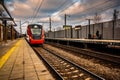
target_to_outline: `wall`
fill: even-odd
[[[96,24],[91,24],[90,27],[90,33],[92,37],[92,38],[96,38],[96,31],[98,30],[100,35],[102,36],[102,39],[113,39],[113,21],[107,21],[109,22],[105,22]],[[61,31],[50,32],[46,33],[47,36],[45,37],[56,38],[65,38],[65,31],[64,30],[59,30]],[[89,30],[88,29],[88,25],[84,26],[82,26],[82,28],[78,31],[79,35],[79,38],[88,38],[88,34]],[[119,40],[120,40],[120,20],[117,20],[115,25],[114,32],[114,39]],[[73,36],[72,34],[73,38],[78,38],[77,35],[77,31],[73,28],[72,27]],[[66,29],[67,33],[67,38],[71,38],[71,31],[69,28],[67,31]]]

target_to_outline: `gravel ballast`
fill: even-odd
[[[95,59],[86,59],[80,56],[76,56],[72,54],[69,52],[63,50],[59,48],[57,48],[46,44],[43,46],[57,52],[59,54],[63,56],[72,61],[73,61],[79,65],[83,67],[96,74],[99,75],[107,80],[120,80],[120,68],[115,68],[102,65],[98,63],[95,63]]]

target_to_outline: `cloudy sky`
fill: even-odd
[[[22,26],[23,32],[24,33],[29,20],[30,25],[32,23],[38,23],[43,25],[45,30],[49,30],[49,17],[51,17],[52,23],[52,30],[57,30],[61,28],[64,24],[64,15],[67,14],[67,25],[72,25],[74,27],[76,25],[87,25],[88,23],[86,19],[89,18],[93,19],[96,13],[97,13],[97,15],[101,17],[101,21],[105,21],[110,20],[112,19],[113,11],[114,9],[118,9],[116,10],[120,11],[120,0],[5,0],[5,3],[12,16],[15,20],[18,25],[16,28],[19,32],[19,21],[21,20],[22,23],[24,23]],[[94,23],[93,20],[92,23]]]

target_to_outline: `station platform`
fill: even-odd
[[[109,40],[95,39],[82,39],[68,38],[45,38],[46,41],[50,41],[59,42],[64,42],[62,41],[67,42],[75,42],[79,43],[92,44],[96,44],[109,45],[120,46],[120,40]]]
[[[0,57],[2,57],[8,50],[14,46],[14,44],[20,39],[17,39],[13,40],[7,40],[7,42],[2,41],[1,43],[0,41]]]
[[[47,69],[44,65],[42,61],[40,60],[36,54],[29,45],[26,41],[26,40],[22,38],[22,39],[17,40],[14,44],[14,46],[11,46],[13,47],[9,49],[5,54],[0,57],[0,80],[54,80],[54,79]]]

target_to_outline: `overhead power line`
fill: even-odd
[[[33,15],[32,17],[31,15],[31,22],[33,18],[37,9],[39,4],[40,4],[40,0],[38,0],[38,1],[34,10]]]
[[[114,3],[119,3],[120,1],[118,0],[118,1],[115,1],[115,0],[108,0],[98,4],[91,6],[91,7],[87,8],[79,14],[78,15],[87,14],[87,13],[90,13],[91,10],[93,14],[93,10],[95,13],[97,12],[98,13],[98,12],[103,12],[104,11],[114,7]],[[57,14],[52,17],[59,15],[62,12],[68,9],[70,6],[63,9],[63,10],[62,10]],[[105,4],[108,4],[108,6],[105,8]],[[73,2],[71,6],[75,4]],[[101,9],[99,9],[100,7]],[[95,12],[95,11],[97,11]],[[76,1],[77,2],[77,1]],[[91,9],[92,9],[92,10]],[[77,15],[77,14],[76,15]]]
[[[37,16],[40,9],[44,0],[41,0],[41,2],[34,16],[33,15],[32,23],[33,21]]]
[[[69,5],[63,9],[59,11],[56,15],[52,16],[53,17],[57,16],[58,15],[67,9],[71,6],[75,4],[75,3],[79,1],[74,1],[76,2],[73,2]]]

